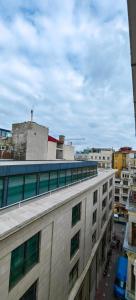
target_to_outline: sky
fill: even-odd
[[[136,148],[132,86],[128,24],[126,0],[64,0],[18,0],[0,0],[0,127],[10,129],[13,123],[22,122],[30,120],[30,110],[34,109],[34,121],[49,128],[49,133],[55,137],[63,133],[67,139],[72,139],[78,150],[87,147],[112,147],[116,149],[122,146],[130,146]],[[73,138],[80,138],[85,140],[78,141]]]

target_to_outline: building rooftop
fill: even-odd
[[[11,234],[17,231],[25,226],[26,224],[31,223],[35,220],[47,214],[63,205],[63,204],[68,202],[82,193],[86,191],[92,187],[92,188],[98,185],[98,183],[102,182],[114,174],[116,170],[105,170],[101,172],[95,177],[82,182],[77,183],[73,185],[51,193],[46,195],[38,196],[32,200],[27,201],[16,204],[9,208],[5,208],[0,210],[0,240],[1,240],[7,237]]]

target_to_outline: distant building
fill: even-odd
[[[87,148],[89,149],[84,149],[84,150],[75,154],[75,159],[78,160],[96,161],[98,162],[98,168],[112,168],[112,159],[113,149],[109,148]]]
[[[6,129],[0,128],[0,139],[3,138],[5,138],[11,136],[11,131]]]

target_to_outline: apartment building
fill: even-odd
[[[98,164],[98,168],[103,168],[107,169],[108,168],[112,168],[112,159],[113,149],[107,148],[87,148],[89,149],[84,149],[84,150],[75,154],[75,159],[78,160],[96,161]]]
[[[97,164],[94,162],[56,162],[28,162],[0,162],[0,247],[1,251],[0,268],[0,299],[5,300],[73,300],[94,300],[96,288],[103,273],[104,268],[111,239],[112,227],[112,211],[114,172],[113,170],[105,170],[99,173],[97,171]]]

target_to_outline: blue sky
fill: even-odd
[[[68,138],[85,138],[80,148],[89,146],[104,147],[118,147],[126,145],[135,147],[134,117],[132,88],[128,26],[126,0],[64,0],[50,0],[46,1],[40,0],[0,0],[0,127],[11,128],[12,123],[25,121],[30,119],[30,110],[34,108],[34,121],[49,127],[50,133],[56,137],[60,134],[64,134]]]

